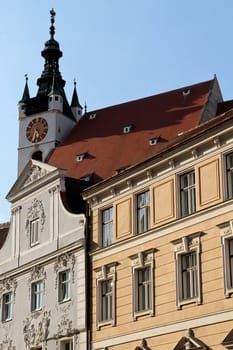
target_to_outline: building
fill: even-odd
[[[229,349],[233,348],[233,308],[232,304],[233,284],[233,101],[223,101],[217,78],[157,95],[89,112],[81,109],[75,85],[71,105],[67,100],[64,89],[65,83],[59,71],[59,58],[63,55],[55,38],[54,20],[55,12],[51,11],[50,39],[46,42],[42,55],[45,60],[44,70],[38,81],[38,94],[31,99],[27,82],[19,106],[19,128],[18,177],[7,196],[12,205],[11,222],[0,226],[0,283],[1,307],[0,349],[52,349],[71,350],[83,349],[104,350],[133,349],[140,350]]]

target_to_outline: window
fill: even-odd
[[[111,207],[102,211],[102,246],[105,247],[111,245],[113,242],[113,207]]]
[[[32,283],[31,292],[31,310],[34,311],[39,310],[42,308],[43,298],[43,283],[42,281],[39,281]]]
[[[131,266],[132,265],[133,290],[133,316],[135,320],[141,315],[150,314],[148,315],[153,315],[154,311],[153,292],[154,288],[153,283],[153,273],[154,263],[153,250],[148,250],[150,251],[141,252],[129,258],[132,260]]]
[[[96,312],[97,316],[97,330],[102,326],[112,324],[110,325],[115,325],[115,290],[116,268],[116,263],[111,263],[113,264],[103,266],[100,268],[96,269],[97,289],[97,300],[96,302],[97,308]]]
[[[228,199],[233,197],[233,153],[226,155],[226,167],[227,189],[227,197]]]
[[[191,171],[180,176],[180,214],[181,216],[185,216],[194,213],[196,210],[196,205],[195,184],[195,175],[194,171]]]
[[[36,219],[30,222],[30,245],[33,246],[39,243],[39,218]]]
[[[181,271],[182,289],[181,287],[182,293],[182,300],[186,300],[197,296],[197,268],[196,255],[196,251],[189,253],[181,255]]]
[[[142,233],[150,229],[150,193],[151,192],[147,191],[137,195],[137,233]]]
[[[221,238],[223,257],[224,279],[224,291],[225,297],[229,297],[233,292],[233,222],[231,221],[219,225],[220,230],[221,234]]]
[[[151,308],[151,273],[150,268],[147,267],[143,269],[138,269],[136,273],[136,281],[137,279],[136,286],[136,312],[138,312],[148,310]]]
[[[174,242],[175,246],[176,270],[177,301],[177,309],[181,308],[182,305],[193,302],[200,304],[201,302],[200,277],[200,233],[198,233],[190,236],[184,237],[180,240]]]
[[[113,310],[112,311],[113,301],[113,291],[112,287],[113,285],[112,280],[108,280],[101,282],[101,321],[107,321],[112,320]]]
[[[12,319],[12,292],[8,292],[8,293],[3,294],[2,299],[2,321],[7,321]]]
[[[61,341],[60,346],[60,350],[73,350],[73,341],[71,340],[64,340],[66,341]]]
[[[71,299],[71,281],[70,270],[66,270],[59,273],[59,302],[63,302]]]

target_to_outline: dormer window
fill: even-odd
[[[127,125],[129,126],[125,126],[123,129],[123,133],[126,134],[131,132],[133,126],[131,125]]]
[[[82,154],[78,154],[76,157],[77,162],[79,162],[83,161],[84,157],[85,159],[86,153],[80,153]]]
[[[90,114],[89,119],[91,120],[96,118],[96,113],[92,113],[94,114]]]
[[[155,137],[155,138],[150,139],[149,144],[152,145],[156,145],[158,143],[159,139],[159,137]]]

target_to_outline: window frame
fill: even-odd
[[[32,247],[38,245],[40,243],[39,240],[39,234],[40,218],[38,217],[30,221],[30,247]]]
[[[201,236],[201,231],[196,233],[189,236],[182,237],[181,239],[172,242],[175,247],[175,256],[176,278],[176,305],[177,309],[181,309],[184,305],[188,304],[193,303],[200,305],[202,301],[201,296],[201,264],[200,262],[201,244],[200,240]],[[184,293],[183,290],[184,282],[183,284],[182,265],[182,257],[189,254],[195,254],[196,256],[195,283],[196,295],[191,296],[187,298],[183,297]]]
[[[228,199],[232,199],[233,197],[233,165],[231,166],[232,167],[228,166],[228,160],[231,156],[232,158],[232,164],[233,162],[233,152],[230,152],[224,155],[225,177],[225,198]]]
[[[186,217],[186,216],[194,214],[197,210],[196,195],[196,184],[197,186],[195,169],[190,169],[189,171],[185,172],[182,173],[178,175],[178,181],[179,197],[178,195],[179,201],[179,216],[182,217]],[[190,178],[189,174],[193,175],[194,181],[193,183],[188,183],[189,184],[186,186],[182,185],[182,181],[184,177],[184,176],[188,177],[188,182],[189,182]]]
[[[101,221],[101,227],[100,229],[101,235],[100,240],[102,249],[103,248],[107,247],[113,244],[114,238],[114,210],[113,206],[109,206],[100,210],[101,216],[100,223]],[[105,221],[104,216],[105,212],[109,218],[107,221],[106,219]]]
[[[66,269],[58,272],[58,299],[59,303],[63,303],[71,300],[71,271],[70,269]],[[66,296],[62,297],[64,293],[63,287],[64,289],[65,287],[65,295],[68,294],[68,296]],[[62,276],[65,275],[66,275],[66,279],[64,280],[62,280]],[[67,278],[67,274],[69,273],[69,278]]]
[[[139,192],[135,194],[135,224],[136,234],[142,234],[150,230],[151,228],[151,196],[150,189],[146,189],[144,190]],[[147,202],[147,198],[143,199],[144,204],[140,205],[139,201],[139,197],[143,195],[146,197],[147,193],[149,198],[149,202]],[[145,218],[143,225],[143,229],[139,228],[140,224],[140,213],[145,213],[141,215]]]
[[[2,322],[8,322],[8,321],[12,320],[13,316],[13,293],[12,291],[8,291],[8,292],[3,293],[2,298]],[[6,296],[10,296],[10,300],[8,301],[6,301]],[[7,310],[7,314],[9,314],[8,318],[7,316],[6,318],[6,308]]]
[[[38,280],[31,283],[31,312],[34,312],[42,310],[43,306],[43,302],[44,286],[44,281],[42,280]],[[39,290],[35,290],[36,285],[37,286],[39,286]],[[39,299],[36,297],[39,296]],[[39,303],[38,301],[39,300]]]
[[[154,316],[154,249],[150,249],[150,250],[139,253],[130,257],[131,261],[132,285],[132,314],[133,320],[137,320],[137,318],[141,316],[147,315]],[[149,292],[148,308],[143,309],[139,309],[138,304],[139,306],[139,272],[146,269],[149,271],[150,279],[149,283],[147,283],[147,287],[149,286],[150,291]]]
[[[111,264],[102,266],[99,268],[95,269],[96,273],[96,298],[97,296],[96,305],[96,327],[98,331],[101,327],[108,325],[110,325],[114,326],[116,321],[115,319],[116,287],[116,269],[117,263],[113,263]],[[111,298],[111,312],[112,310],[111,318],[107,319],[103,319],[103,292],[102,294],[103,287],[103,283],[106,283],[104,282],[108,282],[112,283]]]
[[[59,341],[59,350],[67,350],[66,347],[67,344],[70,345],[69,348],[69,350],[73,350],[74,348],[74,338],[72,337],[70,338],[66,338]]]
[[[218,226],[220,229],[220,234],[222,249],[223,270],[224,276],[224,294],[225,298],[229,298],[233,292],[233,255],[232,258],[232,267],[230,263],[229,244],[230,241],[233,242],[233,220],[231,220],[226,222],[219,225]]]

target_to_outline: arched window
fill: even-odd
[[[42,152],[41,151],[37,151],[32,154],[32,159],[40,161],[44,160],[42,158]]]

